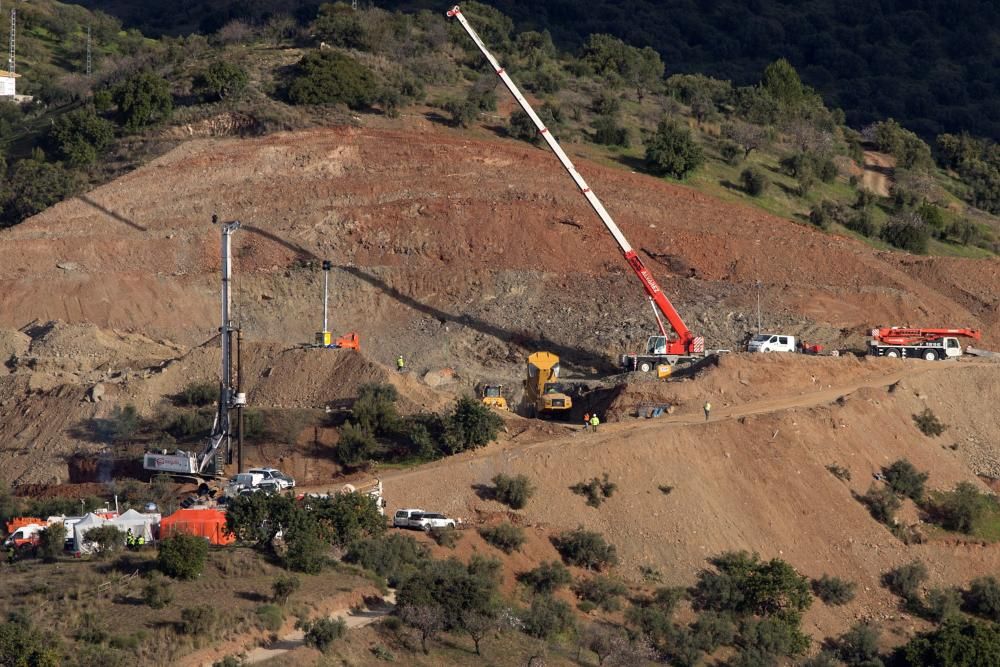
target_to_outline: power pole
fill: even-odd
[[[91,40],[91,27],[89,24],[87,30],[86,55],[86,76],[90,77],[92,73],[92,63]]]

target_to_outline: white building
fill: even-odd
[[[13,98],[16,94],[16,89],[15,80],[21,75],[4,70],[0,70],[0,98]]]

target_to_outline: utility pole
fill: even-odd
[[[756,280],[757,296],[757,334],[761,333],[761,287],[762,285],[760,280]]]

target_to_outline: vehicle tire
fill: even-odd
[[[652,370],[652,366],[651,362],[644,361],[639,364],[638,370],[644,373],[648,373]]]
[[[938,360],[937,353],[932,350],[928,350],[923,354],[923,358],[928,361]]]
[[[891,351],[886,352],[885,356],[889,358],[898,358],[899,356],[898,352],[894,350],[889,350]]]

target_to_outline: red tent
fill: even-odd
[[[160,526],[160,540],[179,533],[183,533],[205,537],[214,545],[222,545],[229,544],[235,541],[235,536],[228,532],[226,528],[226,515],[221,511],[214,509],[181,509],[162,520]]]

